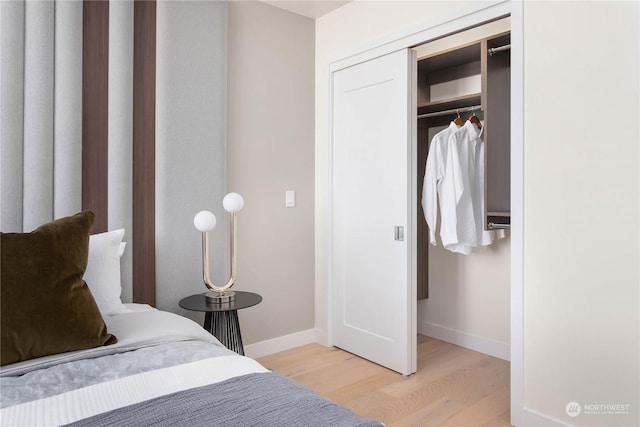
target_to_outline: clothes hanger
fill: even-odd
[[[472,124],[476,125],[478,129],[482,129],[482,125],[479,118],[476,116],[474,111],[472,108],[472,114],[468,119]]]
[[[464,124],[464,120],[462,120],[460,116],[458,108],[457,110],[456,108],[457,116],[454,120],[454,123],[458,126],[463,126]]]

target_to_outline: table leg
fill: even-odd
[[[225,347],[241,355],[244,355],[244,351],[243,346],[237,310],[228,310],[230,311],[208,312],[205,315],[204,328],[217,338]]]

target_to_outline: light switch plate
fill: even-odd
[[[295,191],[291,190],[287,190],[285,194],[285,206],[288,207],[295,207]]]

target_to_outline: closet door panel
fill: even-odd
[[[410,249],[412,244],[410,205],[410,130],[411,52],[404,50],[333,73],[333,82],[332,229],[333,341],[337,346],[404,374],[414,373],[415,328],[412,324],[416,296],[411,277]],[[401,241],[396,227],[402,227],[404,237]]]

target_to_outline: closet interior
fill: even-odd
[[[421,204],[426,161],[430,143],[436,134],[447,127],[457,116],[466,121],[473,114],[482,121],[482,138],[484,142],[484,203],[483,226],[485,230],[510,228],[510,43],[509,22],[506,18],[416,47],[418,62],[417,78],[418,82],[417,93],[417,202],[417,279],[418,299],[428,298],[429,292],[428,286],[429,268],[428,264],[429,242],[429,232]]]

